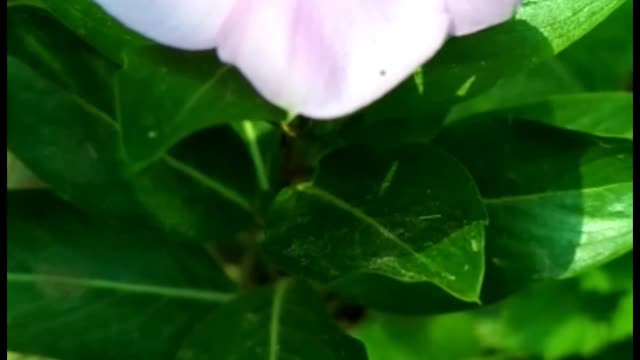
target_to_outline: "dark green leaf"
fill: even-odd
[[[486,215],[472,180],[458,163],[445,153],[429,145],[409,145],[398,149],[379,151],[364,147],[351,147],[339,150],[321,160],[318,171],[312,183],[303,183],[287,188],[280,193],[268,215],[266,235],[266,250],[272,261],[288,271],[322,281],[341,281],[362,274],[379,274],[405,282],[432,282],[459,298],[468,301],[476,301],[484,270],[483,246]]]
[[[119,126],[105,114],[75,95],[62,90],[13,57],[8,57],[8,146],[35,174],[65,198],[86,209],[103,215],[112,221],[127,220],[153,223],[180,235],[205,241],[214,241],[232,238],[254,222],[255,177],[251,161],[241,140],[228,128],[221,128],[201,136],[209,136],[207,141],[195,140],[198,144],[208,143],[208,148],[192,150],[189,142],[184,144],[187,150],[176,149],[176,157],[165,157],[145,168],[133,170],[123,157],[120,145]],[[206,170],[200,171],[192,167],[194,154],[198,157],[198,163],[207,162]],[[226,156],[227,151],[235,154],[233,158]]]
[[[72,32],[57,22],[45,11],[38,8],[23,6],[17,6],[8,8],[7,25],[7,52],[38,72],[42,76],[61,88],[80,97],[102,111],[108,114],[114,114],[113,99],[113,76],[118,67],[113,63],[104,59],[92,48],[81,40]]]
[[[553,128],[526,121],[481,117],[451,127],[437,139],[437,143],[446,148],[467,167],[478,184],[489,213],[486,250],[487,262],[487,275],[483,289],[483,300],[489,301],[503,296],[533,281],[571,276],[587,268],[597,265],[632,249],[632,219],[633,211],[632,170],[633,164],[632,143],[625,140],[600,138]]]
[[[262,99],[239,74],[236,70],[222,64],[215,58],[214,52],[185,52],[154,46],[127,51],[125,66],[117,80],[117,99],[119,121],[122,127],[124,149],[131,163],[141,166],[159,157],[179,140],[196,131],[207,127],[246,120],[256,120],[276,122],[284,118],[285,114]]]
[[[366,110],[366,116],[374,118],[390,118],[405,117],[416,118],[422,121],[439,123],[443,121],[446,114],[454,104],[488,89],[494,85],[499,79],[514,75],[537,63],[550,57],[580,38],[622,4],[626,0],[537,0],[525,2],[517,13],[515,20],[476,34],[460,38],[450,39],[434,59],[428,62],[413,78],[406,81],[398,88]]]
[[[327,315],[325,309],[313,292],[305,286],[296,283],[282,282],[272,287],[259,289],[245,294],[219,309],[201,323],[185,340],[177,356],[178,360],[220,359],[255,360],[297,359],[312,360],[363,360],[367,358],[364,346],[358,341],[340,332],[336,325]]]
[[[7,0],[7,8],[30,7],[35,7],[48,10],[62,23],[97,49],[114,62],[122,63],[122,53],[125,48],[147,44],[152,42],[130,31],[108,15],[92,0]]]
[[[558,58],[567,68],[587,89],[597,91],[608,91],[630,89],[632,79],[633,59],[633,0],[626,0],[617,10],[585,36],[560,53]]]
[[[64,203],[46,191],[8,192],[7,217],[8,226],[7,241],[7,338],[8,350],[44,355],[66,360],[83,359],[173,359],[184,338],[198,320],[233,296],[234,287],[204,250],[197,246],[170,242],[167,234],[142,226],[107,226]]]

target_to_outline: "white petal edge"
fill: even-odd
[[[232,7],[239,0],[94,0],[104,11],[120,21],[125,26],[156,42],[168,46],[186,50],[201,50],[214,48],[218,30]]]
[[[521,4],[522,0],[446,0],[446,5],[452,20],[451,27],[451,35],[456,36],[462,36],[477,32],[509,20],[514,14],[519,5]]]

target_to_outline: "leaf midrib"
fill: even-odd
[[[633,181],[628,181],[626,182],[614,183],[601,186],[581,189],[576,189],[538,193],[518,195],[489,198],[484,198],[482,199],[485,204],[497,204],[515,202],[541,200],[548,197],[566,196],[579,194],[592,193],[609,190],[613,188],[628,185],[633,185]]]
[[[25,283],[30,284],[44,283],[55,284],[78,286],[94,289],[110,290],[133,294],[154,295],[172,298],[176,298],[215,303],[224,303],[228,302],[234,298],[235,294],[222,292],[211,290],[203,290],[152,285],[136,283],[127,283],[101,279],[75,277],[54,275],[25,273],[7,272],[7,284]]]
[[[401,248],[408,252],[422,263],[428,266],[429,262],[421,254],[417,252],[408,244],[400,239],[393,233],[373,218],[368,215],[361,210],[355,207],[327,191],[317,187],[310,182],[298,184],[295,188],[299,191],[314,196],[328,203],[332,204],[338,208],[352,215],[373,227],[386,238],[394,243]]]

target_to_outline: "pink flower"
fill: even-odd
[[[397,85],[439,50],[448,36],[460,36],[472,33],[508,20],[522,0],[95,0],[107,12],[135,31],[165,45],[188,50],[216,49],[222,61],[236,66],[263,97],[290,112],[318,119],[336,118],[354,112],[378,99]]]

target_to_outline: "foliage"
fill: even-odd
[[[155,45],[118,25],[89,0],[7,0],[8,22],[7,334],[8,351],[64,360],[105,359],[487,359],[631,358],[632,321],[633,142],[631,76],[632,70],[632,0],[525,0],[514,20],[471,36],[449,40],[436,57],[384,98],[346,119],[324,123],[301,118],[288,122],[284,113],[261,99],[236,70],[220,63],[210,52],[183,52]]]

